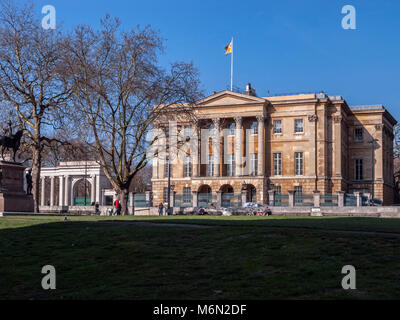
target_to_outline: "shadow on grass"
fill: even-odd
[[[398,221],[367,218],[311,218],[203,217],[98,217],[71,218],[66,222],[60,222],[61,218],[22,218],[5,218],[0,220],[0,254],[2,261],[0,268],[0,299],[343,299],[400,298],[398,270],[400,266],[398,238],[375,235],[324,232],[325,229],[332,229],[392,232],[400,231]],[[341,287],[341,268],[348,264],[355,265],[357,272],[357,291],[344,291]],[[41,288],[42,266],[52,264],[57,271],[57,290],[47,292]],[[180,224],[209,225],[214,227],[205,229],[171,226],[165,227],[163,223]],[[151,226],[136,225],[136,222],[152,222]]]

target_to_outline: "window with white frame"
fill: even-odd
[[[191,188],[189,187],[184,187],[183,190],[183,202],[186,203],[191,203],[192,199],[191,194]]]
[[[302,186],[294,186],[295,195],[294,193],[295,198],[295,202],[297,203],[301,203],[302,201]]]
[[[251,133],[252,134],[258,134],[258,122],[252,122],[250,127]]]
[[[192,167],[191,163],[191,159],[190,155],[188,155],[185,157],[184,170],[184,176],[187,177],[191,177]]]
[[[231,154],[227,156],[227,176],[234,176],[234,172],[235,168],[234,169],[235,163],[234,158],[234,154]]]
[[[303,175],[303,152],[295,152],[295,175]]]
[[[360,142],[363,141],[363,129],[361,128],[355,128],[354,131],[354,139],[356,142]]]
[[[294,122],[295,129],[295,133],[303,133],[304,131],[303,123],[303,119],[295,119]]]
[[[282,132],[282,120],[274,120],[273,123],[273,133],[276,134],[281,134]]]
[[[361,159],[356,159],[355,162],[355,180],[359,180],[357,181],[363,180],[363,160]]]
[[[274,175],[282,175],[282,154],[280,153],[274,153],[273,155],[274,171]]]
[[[256,153],[251,153],[250,156],[250,175],[254,175],[253,176],[257,175],[258,158],[258,154]]]
[[[208,155],[208,176],[213,176],[214,174],[214,158],[212,154],[210,155]]]

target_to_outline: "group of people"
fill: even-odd
[[[118,199],[114,201],[114,210],[113,210],[108,214],[113,215],[121,215],[122,206],[119,200]],[[99,203],[94,203],[93,201],[92,205],[95,209],[94,211],[94,215],[100,215],[101,211],[100,213],[99,207]]]
[[[160,217],[162,215],[164,215],[164,213],[168,215],[171,214],[168,211],[167,207],[165,207],[163,203],[160,203],[158,207]]]

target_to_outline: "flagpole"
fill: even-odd
[[[234,52],[233,37],[232,38],[232,46],[231,51],[232,49],[231,56],[231,91],[233,91],[233,56]]]

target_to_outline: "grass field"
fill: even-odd
[[[61,217],[0,217],[0,299],[241,299],[400,299],[400,220],[366,218],[254,217],[178,217],[69,217],[65,223]],[[54,265],[57,273],[57,290],[46,291],[41,288],[41,270],[44,265]],[[357,271],[357,290],[343,290],[341,286],[342,275],[341,270],[344,265],[353,265]]]

